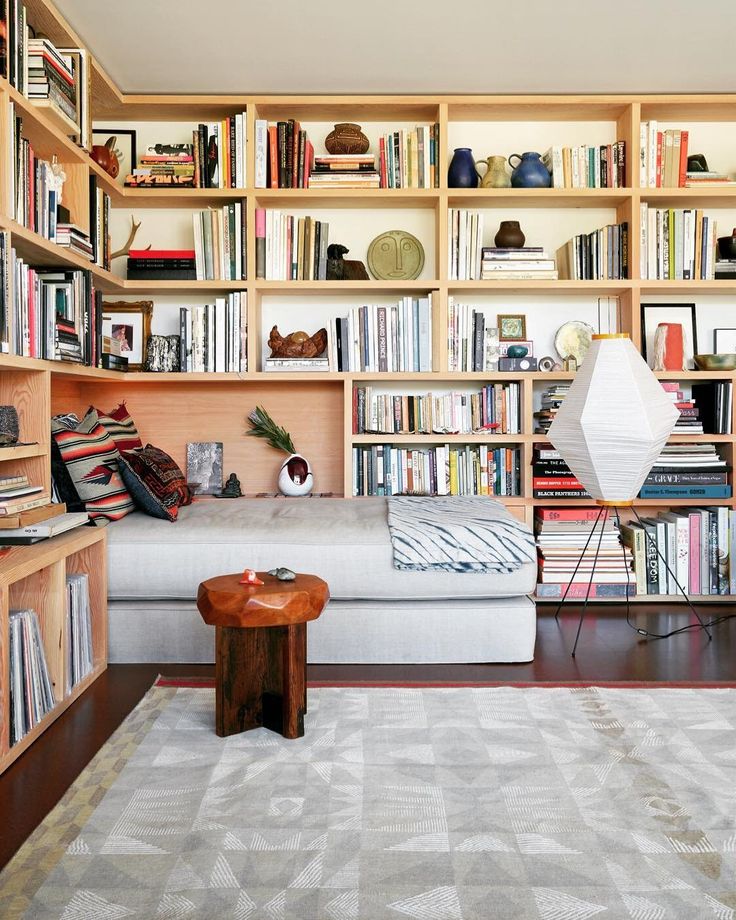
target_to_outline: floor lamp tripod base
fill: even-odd
[[[630,509],[636,520],[643,528],[645,537],[655,549],[658,557],[675,584],[710,641],[712,637],[711,632],[696,609],[652,537],[645,528],[632,501],[614,502],[598,500],[599,511],[582,552],[555,613],[555,619],[558,620],[560,612],[595,534],[596,530],[600,523],[600,529],[584,601],[580,615],[575,639],[571,654],[574,659],[576,652],[592,589],[606,523],[612,513],[615,517],[620,535],[621,529],[620,508]],[[625,600],[626,606],[627,622],[630,622],[630,593],[631,581],[624,543],[621,543],[625,571],[627,576]],[[647,630],[637,629],[640,635],[651,637]]]

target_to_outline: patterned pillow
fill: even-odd
[[[118,520],[134,510],[134,503],[125,486],[118,470],[119,452],[109,434],[96,418],[88,414],[76,428],[70,429],[60,422],[52,419],[52,433],[68,472],[91,519],[103,524],[106,520]]]
[[[191,494],[182,471],[170,456],[163,451],[149,444],[143,449],[123,452],[120,461],[121,474],[126,485],[141,509],[152,516],[173,521],[177,519],[179,506],[191,504]]]
[[[104,413],[91,406],[88,410],[86,419],[91,413],[95,413],[99,421],[108,432],[120,451],[133,449],[142,447],[142,443],[135,424],[123,402],[114,410],[108,413]]]

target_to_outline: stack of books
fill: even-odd
[[[530,280],[547,279],[556,280],[558,276],[554,259],[550,259],[542,247],[483,247],[481,251],[481,280]]]
[[[180,372],[243,372],[247,370],[247,316],[245,292],[233,292],[224,297],[217,297],[214,304],[199,305],[189,308],[181,307],[179,313],[180,333]]]
[[[617,141],[612,144],[596,146],[581,145],[573,147],[551,146],[541,158],[552,177],[552,187],[557,188],[624,188],[626,183],[625,141]]]
[[[33,496],[37,499],[44,487],[31,484],[27,476],[23,474],[17,475],[0,477],[0,518],[7,516],[29,501],[34,501]],[[4,541],[0,540],[0,544]]]
[[[365,188],[380,188],[380,177],[375,165],[375,156],[371,154],[327,154],[315,157],[309,176],[309,188],[346,188],[350,189]]]
[[[642,202],[640,206],[641,258],[641,277],[650,280],[712,280],[714,276],[717,230],[715,220],[699,209],[659,209]]]
[[[246,231],[243,204],[240,200],[223,206],[218,209],[213,208],[193,213],[193,227],[196,258],[196,280],[246,280]]]
[[[520,383],[502,384],[488,384],[476,393],[453,392],[442,394],[429,393],[424,395],[376,393],[372,386],[354,387],[353,392],[353,433],[426,434],[468,434],[472,433],[517,434],[521,432],[520,411]]]
[[[535,424],[535,434],[547,434],[550,427],[559,408],[570,389],[570,384],[564,383],[553,383],[542,393],[540,409],[534,412]]]
[[[0,506],[0,545],[3,541],[1,536],[9,531],[22,530],[44,524],[51,523],[55,520],[66,515],[66,505],[62,503],[51,503],[46,495],[39,497],[25,497],[7,501]]]
[[[306,133],[298,121],[291,119],[271,124],[264,120],[255,121],[255,188],[308,188],[314,157],[314,149]]]
[[[266,372],[286,373],[291,372],[326,372],[330,370],[330,357],[320,356],[312,358],[301,357],[297,358],[265,358],[263,362],[263,370]]]
[[[565,499],[590,497],[586,489],[574,475],[557,450],[543,444],[534,444],[532,460],[532,485],[534,498],[550,499],[557,498]]]
[[[432,293],[421,297],[405,297],[396,305],[369,305],[353,308],[347,316],[335,319],[335,332],[331,346],[332,367],[339,371],[390,372],[430,372],[432,368]]]
[[[163,186],[186,187],[195,187],[195,167],[193,149],[191,144],[156,144],[151,146],[139,157],[138,166],[125,180],[125,185],[131,187],[158,187]]]
[[[420,126],[410,130],[400,130],[381,136],[379,140],[379,163],[381,188],[435,188],[439,186],[438,154],[439,124],[434,124],[429,126]]]
[[[69,251],[75,253],[92,261],[94,253],[94,248],[88,234],[80,228],[71,223],[56,223],[55,240],[56,244],[69,249]]]
[[[637,591],[641,595],[679,595],[678,584],[688,595],[736,595],[736,512],[726,507],[687,509],[677,512],[664,512],[652,517],[642,518],[641,524],[633,520],[621,527],[622,540],[632,552]]]
[[[577,235],[558,250],[557,254],[561,277],[571,280],[619,280],[628,278],[629,256],[628,221],[619,224],[609,225],[591,233]]]
[[[194,183],[197,188],[246,188],[246,157],[247,125],[246,112],[227,117],[220,122],[201,124],[193,131]]]
[[[648,122],[642,122],[640,128],[640,186],[645,187],[683,187],[686,185],[689,131],[681,129],[672,129],[660,130],[658,121],[652,120]]]
[[[16,744],[54,708],[55,700],[44,649],[37,614],[31,609],[9,611],[9,632],[10,746]]]
[[[448,276],[451,281],[466,280],[479,280],[481,275],[481,259],[484,225],[484,218],[482,212],[454,208],[450,208],[448,214]]]
[[[258,208],[256,212],[256,278],[268,280],[327,280],[327,250],[329,243],[329,223],[309,217],[295,217],[276,210]]]
[[[729,464],[719,455],[715,443],[668,443],[662,450],[640,491],[640,498],[661,499],[688,499],[704,501],[731,498],[732,488],[728,482]]]
[[[688,434],[695,435],[704,433],[702,421],[699,417],[699,409],[692,398],[686,399],[679,383],[672,381],[661,381],[661,386],[680,413],[672,434]]]
[[[610,516],[603,525],[599,522],[595,535],[585,550],[585,546],[601,509],[595,508],[538,508],[535,512],[535,530],[539,558],[538,597],[562,599],[568,587],[567,600],[589,597],[595,599],[632,595],[636,593],[635,575],[632,569],[632,558],[630,550],[621,544],[614,519]]]
[[[61,513],[33,523],[26,523],[14,528],[3,528],[4,519],[0,517],[0,546],[25,545],[31,545],[54,537],[87,523],[89,518],[86,512],[79,512],[75,513]],[[48,505],[44,507],[59,507]]]
[[[685,187],[700,188],[708,188],[729,187],[736,186],[736,180],[731,178],[726,174],[708,170],[708,171],[686,172]]]
[[[67,608],[68,662],[67,675],[67,693],[93,670],[93,655],[92,632],[88,577],[86,573],[68,575],[66,579],[67,597]]]
[[[387,445],[361,445],[353,448],[353,495],[482,495],[515,496],[520,495],[520,448],[492,448],[485,444],[457,446],[447,444],[423,448],[399,448]]]
[[[733,281],[736,277],[736,260],[724,259],[718,259],[715,263],[714,278],[717,280],[728,280]]]
[[[489,321],[484,310],[467,304],[458,304],[451,295],[448,299],[448,352],[449,370],[455,372],[497,372],[499,363],[499,336],[498,329],[494,322]]]
[[[127,259],[127,279],[132,280],[195,280],[196,276],[195,250],[184,250],[148,249],[146,250],[130,250]]]
[[[77,92],[74,72],[72,68],[48,38],[29,38],[27,44],[27,97],[33,100],[47,100],[75,124],[77,124]]]

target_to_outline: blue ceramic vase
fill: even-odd
[[[508,162],[513,168],[511,179],[511,186],[517,188],[546,188],[551,186],[551,177],[549,172],[542,162],[540,154],[535,152],[525,152],[521,155],[513,154],[508,158]],[[514,168],[512,163],[512,159],[518,159],[518,163]]]
[[[473,188],[478,187],[479,175],[476,169],[474,157],[470,148],[456,148],[448,170],[448,187],[453,188]]]

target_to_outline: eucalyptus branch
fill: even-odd
[[[288,454],[297,453],[290,435],[285,429],[277,425],[263,407],[256,407],[247,418],[252,429],[246,434],[264,439],[274,448]]]

